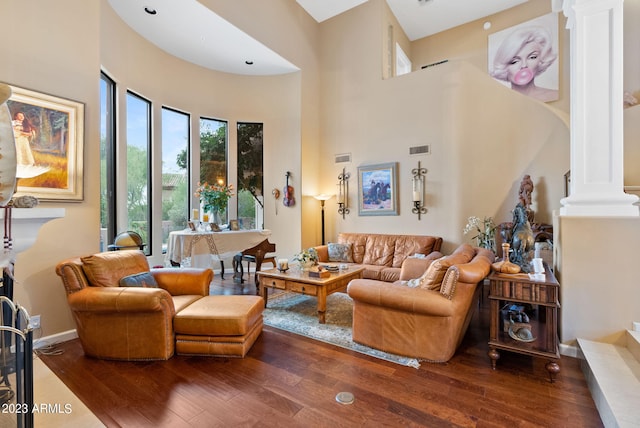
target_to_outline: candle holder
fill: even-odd
[[[424,179],[427,172],[427,168],[422,168],[419,160],[418,163],[418,167],[413,169],[412,170],[412,186],[413,204],[412,213],[417,214],[420,221],[421,215],[426,213],[428,211],[424,206],[423,200],[424,190]]]
[[[288,269],[289,271],[288,259],[278,259],[276,265],[277,263],[277,268],[281,273],[285,273]]]
[[[345,215],[350,213],[348,206],[348,181],[350,177],[350,173],[345,172],[345,168],[343,168],[342,173],[338,177],[339,182],[337,183],[338,189],[338,212],[345,220]]]

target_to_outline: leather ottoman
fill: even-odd
[[[174,329],[176,336],[176,353],[180,355],[198,355],[244,357],[262,331],[263,321],[264,299],[259,296],[237,295],[209,295],[201,298],[178,312],[174,318]]]

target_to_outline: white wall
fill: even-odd
[[[560,208],[559,200],[564,196],[564,174],[569,168],[569,137],[565,113],[550,110],[545,104],[519,95],[497,83],[473,63],[458,60],[391,79],[382,80],[380,68],[382,53],[379,47],[384,31],[380,23],[386,9],[384,2],[371,1],[323,24],[323,89],[322,139],[324,149],[320,160],[326,173],[321,178],[325,189],[334,189],[342,164],[334,165],[334,155],[347,151],[352,154],[352,163],[345,166],[352,175],[350,201],[352,212],[344,221],[338,214],[335,198],[327,202],[328,240],[334,239],[337,233],[343,231],[429,234],[444,237],[446,252],[471,238],[461,234],[468,216],[492,216],[498,222],[511,221],[510,212],[518,201],[517,192],[523,176],[530,173],[536,186],[533,206],[539,222],[552,223],[552,210]],[[359,166],[391,162],[399,162],[399,216],[358,217],[357,170]],[[420,220],[411,211],[411,169],[417,167],[418,159],[427,170],[426,181],[428,213]],[[432,155],[409,156],[409,147],[425,144],[431,147]]]

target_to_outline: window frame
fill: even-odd
[[[126,94],[127,114],[125,114],[125,119],[128,128],[129,119],[128,112],[128,100],[130,95],[146,103],[148,107],[147,110],[147,141],[146,145],[147,155],[147,205],[146,209],[147,225],[147,235],[146,244],[144,252],[146,256],[153,256],[153,209],[153,159],[154,155],[153,150],[154,143],[153,126],[153,102],[149,99],[130,89],[126,89]],[[127,219],[126,226],[129,228],[130,221],[127,207]],[[128,137],[129,137],[127,130],[127,141],[123,148],[126,150],[129,145]],[[130,161],[127,158],[127,164]],[[128,176],[127,183],[128,185]]]
[[[106,240],[109,242],[102,242],[103,247],[102,250],[105,250],[107,245],[115,239],[117,227],[117,196],[118,196],[116,179],[117,133],[117,83],[106,72],[100,71],[100,81],[106,83],[106,106],[105,137],[105,157],[106,203],[107,207],[106,214]],[[100,143],[102,147],[102,137]],[[103,223],[99,226],[103,228]]]

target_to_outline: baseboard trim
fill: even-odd
[[[40,349],[49,346],[59,343],[68,341],[74,339],[78,337],[76,329],[63,332],[52,335],[39,338],[33,340],[33,346],[34,350]]]
[[[582,358],[580,355],[579,349],[578,349],[577,345],[573,345],[561,344],[559,346],[559,351],[561,355],[576,358]]]

